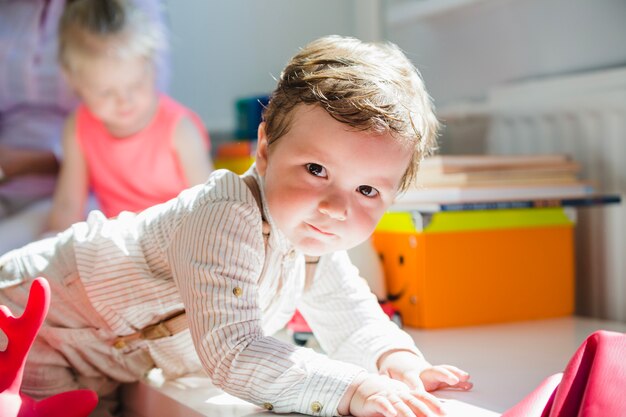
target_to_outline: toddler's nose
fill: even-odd
[[[121,107],[127,106],[131,104],[132,104],[133,99],[133,95],[131,91],[121,91],[117,96],[117,105]]]
[[[347,205],[344,199],[337,196],[331,196],[320,202],[318,210],[323,214],[328,216],[336,220],[343,221],[347,220]]]

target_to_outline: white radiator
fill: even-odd
[[[458,110],[444,112],[443,119],[457,133],[443,137],[448,141],[444,149],[472,151],[455,142],[467,140],[480,144],[483,148],[474,150],[493,154],[568,153],[583,166],[581,177],[595,183],[601,192],[619,193],[626,198],[626,68],[605,71],[533,81],[494,89],[478,111],[467,108],[470,113]],[[618,205],[579,209],[576,229],[577,313],[600,318],[626,321],[626,201]],[[470,125],[475,126],[477,119],[485,120],[484,138],[469,138],[462,133],[472,131]]]

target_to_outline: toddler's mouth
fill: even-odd
[[[325,236],[335,236],[335,234],[326,231],[318,228],[309,223],[306,223],[309,227],[311,229],[315,232],[321,234]]]

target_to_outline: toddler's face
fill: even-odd
[[[309,255],[316,256],[353,247],[368,238],[382,215],[394,199],[401,179],[408,165],[411,153],[406,146],[393,139],[389,134],[377,135],[367,132],[354,131],[348,126],[335,120],[319,106],[299,105],[293,110],[291,126],[287,134],[268,146],[263,124],[259,130],[259,141],[257,149],[257,168],[264,178],[266,197],[270,212],[277,226],[296,248]]]
[[[92,113],[105,124],[110,133],[116,136],[123,137],[133,134],[144,128],[150,122],[156,108],[157,98],[153,66],[146,58],[138,57],[119,58],[108,56],[102,56],[94,59],[84,59],[76,70],[70,72],[69,79],[80,97]]]

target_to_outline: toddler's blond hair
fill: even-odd
[[[61,65],[67,70],[72,71],[78,67],[82,59],[88,59],[98,55],[105,54],[121,58],[141,56],[153,61],[158,51],[166,48],[166,38],[162,25],[149,17],[141,10],[125,0],[72,0],[66,4],[59,26],[59,44],[58,55]]]

